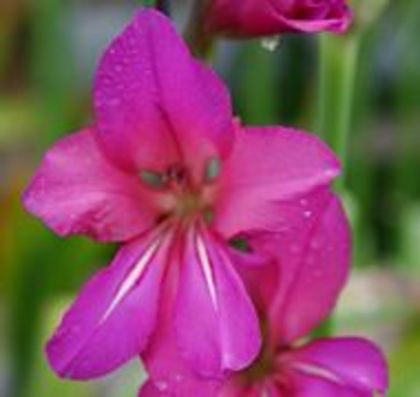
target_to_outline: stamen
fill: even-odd
[[[140,178],[146,185],[155,189],[161,189],[165,187],[167,183],[167,179],[165,175],[162,173],[157,172],[148,170],[142,170],[144,171],[140,171]]]
[[[221,163],[219,159],[217,158],[212,158],[208,163],[205,172],[205,181],[208,182],[212,182],[216,180],[219,176],[221,172]]]

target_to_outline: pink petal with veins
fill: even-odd
[[[345,214],[338,199],[326,189],[321,189],[306,196],[296,202],[284,203],[279,211],[288,214],[288,219],[292,228],[286,231],[277,233],[273,232],[260,236],[256,235],[251,241],[258,246],[260,250],[270,253],[277,258],[280,278],[276,298],[266,304],[266,309],[270,311],[270,328],[272,336],[279,344],[287,344],[307,335],[327,317],[332,310],[347,279],[350,268],[351,244],[350,231]]]
[[[227,372],[244,368],[256,357],[260,348],[260,336],[258,320],[254,309],[241,280],[237,274],[230,259],[221,242],[207,232],[198,230],[190,232],[187,238],[183,267],[181,271],[179,291],[175,323],[178,334],[180,353],[201,375],[219,377]]]
[[[120,366],[143,350],[155,326],[156,320],[161,281],[164,272],[168,239],[166,235],[152,233],[123,247],[109,268],[100,271],[85,286],[75,302],[65,315],[58,329],[48,344],[47,353],[51,365],[61,377],[76,379],[88,379],[104,375]]]
[[[143,10],[137,14],[132,22],[108,49],[100,64],[95,83],[95,107],[98,126],[98,136],[107,154],[126,168],[149,169],[156,171],[163,171],[169,166],[183,161],[201,171],[204,163],[211,157],[224,157],[229,153],[233,138],[232,113],[229,95],[223,84],[213,71],[198,63],[190,54],[188,48],[176,32],[170,20],[162,14],[152,10]]]
[[[215,227],[224,235],[229,237],[252,230],[278,230],[283,219],[287,214],[281,214],[276,209],[276,205],[282,201],[297,199],[318,187],[328,186],[340,174],[340,166],[338,160],[328,147],[315,136],[295,130],[284,128],[266,127],[268,128],[249,128],[239,129],[236,135],[235,147],[232,154],[224,165],[219,196],[215,211]]]
[[[388,388],[388,371],[386,362],[380,350],[373,344],[365,339],[357,338],[333,338],[318,340],[289,353],[286,360],[289,366],[308,379],[302,381],[306,386],[302,389],[307,389],[306,393],[296,394],[300,397],[317,395],[314,390],[328,388],[336,390],[335,395],[333,392],[321,394],[327,396],[343,395],[347,397],[371,397],[376,393],[383,396]]]
[[[77,234],[87,235],[99,241],[124,241],[136,236],[152,227],[158,212],[153,204],[154,193],[146,190],[141,184],[137,174],[129,174],[116,167],[104,157],[98,147],[92,130],[87,129],[62,139],[48,152],[32,182],[24,194],[24,204],[27,210],[43,220],[48,226],[61,236]]]

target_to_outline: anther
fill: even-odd
[[[221,163],[219,159],[217,158],[212,158],[207,164],[205,171],[205,181],[208,182],[212,182],[218,178],[221,172]]]
[[[161,189],[165,187],[167,183],[167,179],[165,175],[162,173],[157,172],[148,170],[142,170],[144,171],[140,171],[140,178],[146,185],[155,189]]]

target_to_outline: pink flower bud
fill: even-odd
[[[352,12],[344,0],[212,0],[209,4],[206,29],[214,33],[220,33],[235,37],[245,37],[275,35],[288,32],[313,33],[328,31],[335,33],[343,33],[350,27],[353,17]]]

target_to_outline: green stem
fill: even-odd
[[[170,16],[170,0],[157,0],[156,3],[156,8],[168,16]]]
[[[318,131],[340,158],[344,168],[346,163],[348,142],[351,125],[351,120],[355,81],[359,48],[360,36],[356,34],[349,34],[351,35],[338,37],[329,35],[322,35],[320,42],[320,91],[318,115]],[[337,186],[341,191],[344,186],[344,177],[342,176],[338,182]]]
[[[193,6],[185,32],[185,37],[190,46],[191,50],[195,56],[204,59],[209,60],[213,54],[214,42],[214,36],[207,31],[205,27],[205,17],[208,5],[209,5],[209,0],[196,0]]]
[[[343,169],[345,170],[351,124],[355,82],[360,38],[359,34],[354,33],[346,36],[334,36],[325,34],[320,37],[319,57],[319,102],[317,126],[317,131],[328,143],[342,161]],[[334,329],[334,320],[331,316],[313,333],[313,337],[325,337],[331,335]],[[336,188],[343,194],[345,184],[345,179],[343,174],[336,184]]]

